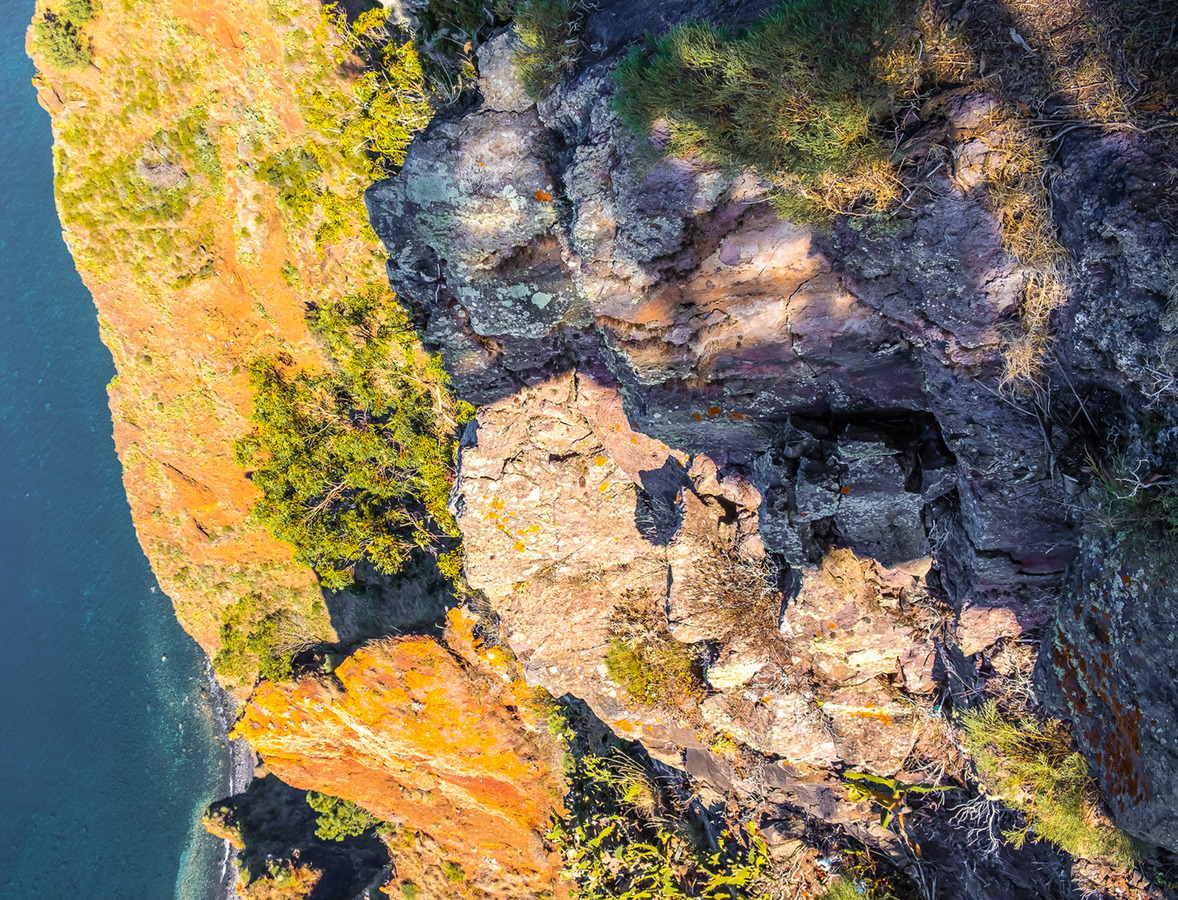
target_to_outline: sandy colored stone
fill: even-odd
[[[993,607],[971,606],[962,611],[957,628],[957,640],[963,654],[969,657],[991,646],[999,640],[1006,638],[1016,638],[1022,633],[1023,629],[1014,610],[1002,607]]]

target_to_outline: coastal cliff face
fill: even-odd
[[[139,540],[181,623],[211,655],[218,649],[221,611],[249,593],[296,595],[314,633],[329,630],[312,571],[293,563],[291,551],[247,518],[257,493],[233,458],[233,442],[245,433],[253,401],[247,364],[258,356],[282,354],[291,367],[323,367],[323,356],[305,323],[305,304],[343,293],[372,275],[374,247],[357,232],[317,253],[314,238],[318,220],[292,224],[261,170],[265,159],[313,140],[300,90],[341,90],[327,47],[317,47],[311,35],[320,19],[313,4],[236,4],[219,2],[107,3],[85,29],[95,62],[81,71],[61,73],[39,58],[38,97],[53,119],[58,203],[67,242],[97,308],[103,341],[111,351],[118,374],[109,387],[115,441]]]
[[[242,895],[323,897],[378,889],[407,898],[561,898],[568,892],[549,817],[575,807],[566,778],[587,749],[620,748],[659,784],[691,784],[680,806],[716,849],[718,829],[759,834],[778,872],[802,870],[808,896],[850,839],[912,880],[916,897],[1164,896],[1161,884],[1043,842],[1003,841],[1025,821],[995,802],[1010,759],[984,771],[984,749],[967,750],[958,714],[990,699],[1021,723],[1048,712],[1071,721],[1079,748],[1119,827],[1144,842],[1178,853],[1173,791],[1178,715],[1171,699],[1175,505],[1150,505],[1176,478],[1174,147],[1165,133],[1050,113],[1049,167],[1034,176],[1059,252],[1051,261],[1016,251],[998,189],[1034,123],[975,60],[931,98],[914,99],[896,127],[896,153],[915,175],[890,215],[845,215],[818,227],[773,212],[774,185],[755,170],[665,154],[668,133],[638,134],[620,119],[612,70],[627,44],[697,16],[744,24],[766,14],[767,4],[603,3],[578,12],[579,59],[539,98],[523,84],[519,23],[476,48],[481,81],[445,103],[409,147],[398,174],[371,185],[321,118],[359,69],[311,3],[129,2],[104,7],[85,28],[95,65],[67,74],[43,65],[37,89],[55,124],[59,212],[119,372],[109,389],[117,445],[139,538],[183,625],[213,656],[232,608],[290,612],[302,656],[291,680],[230,683],[246,704],[232,735],[247,740],[273,776],[210,811],[210,829],[240,843],[261,874]],[[355,590],[330,593],[248,514],[259,494],[233,455],[254,407],[248,365],[267,356],[285,373],[335,371],[339,363],[307,326],[306,311],[386,278],[462,397],[479,407],[461,439],[450,505],[462,537],[461,577],[382,579],[361,562]],[[385,823],[354,846],[306,849],[297,834],[316,827],[302,790],[344,798]],[[968,4],[929,4],[927,16],[977,37]],[[1039,342],[1036,378],[1009,378],[1019,343]],[[1085,826],[1111,828],[1093,787],[1083,787]],[[1008,32],[1047,43],[1030,3]],[[1054,306],[1032,328],[1031,299],[1050,288]],[[442,638],[419,635],[457,595]],[[434,7],[404,4],[414,28]],[[1025,784],[1004,796],[1026,811]]]
[[[560,861],[552,857],[542,839],[551,809],[559,806],[562,790],[559,746],[534,720],[528,705],[533,693],[520,681],[513,681],[500,655],[497,673],[494,654],[477,652],[469,621],[454,612],[444,645],[430,638],[408,637],[369,644],[335,670],[334,679],[304,679],[290,685],[263,684],[254,694],[233,732],[253,745],[272,772],[294,787],[324,791],[356,803],[397,828],[392,842],[397,848],[397,882],[412,884],[427,896],[518,898],[565,895],[559,879]],[[441,876],[444,866],[459,866],[464,878],[448,882]]]
[[[1160,749],[1176,722],[1156,688],[1163,657],[1131,652],[1168,592],[1132,573],[1171,567],[1163,538],[1134,563],[1077,541],[1086,507],[1076,496],[1093,478],[1083,456],[1116,447],[1098,423],[1153,417],[1161,448],[1172,440],[1174,338],[1161,271],[1176,245],[1158,190],[1174,149],[1153,136],[1079,129],[1060,137],[1051,189],[1062,247],[1076,264],[1059,307],[1045,380],[1032,392],[1012,390],[1006,379],[1017,318],[1042,270],[1010,253],[985,179],[1006,164],[996,97],[960,89],[926,108],[910,160],[928,173],[894,218],[814,230],[776,217],[767,207],[768,183],[695,158],[665,159],[617,118],[609,63],[587,65],[537,103],[530,100],[509,64],[514,38],[506,34],[481,48],[481,99],[440,115],[410,149],[402,174],[368,189],[370,220],[388,248],[391,284],[415,303],[428,345],[441,350],[459,392],[483,406],[463,441],[454,505],[464,536],[467,580],[493,607],[530,683],[583,699],[618,734],[639,740],[652,756],[724,789],[748,787],[714,748],[733,738],[770,759],[757,777],[779,779],[777,798],[827,821],[870,827],[841,801],[830,774],[844,766],[904,778],[932,759],[953,765],[940,705],[1033,684],[1070,719],[1121,826],[1146,841],[1173,848],[1167,812],[1172,763]],[[702,655],[707,696],[688,713],[635,692],[610,654],[635,617]],[[968,839],[942,819],[924,862],[969,896],[993,895],[956,869],[951,848]],[[1010,859],[988,872],[1009,896],[1048,891]],[[1121,578],[1128,589],[1094,603],[1104,627],[1086,617],[1099,586]],[[1174,462],[1163,448],[1147,464],[1160,482]],[[783,583],[756,581],[767,561]],[[1034,647],[1055,644],[1036,672]],[[979,139],[993,152],[970,154]]]

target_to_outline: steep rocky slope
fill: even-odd
[[[1009,251],[985,178],[1011,151],[993,137],[1001,102],[979,90],[948,93],[909,126],[920,178],[895,216],[815,231],[774,217],[759,178],[694,159],[663,159],[612,111],[609,64],[589,64],[537,104],[520,87],[509,64],[513,38],[506,34],[481,49],[482,96],[440,115],[412,147],[400,177],[373,185],[366,196],[373,225],[388,247],[391,284],[415,303],[428,343],[442,351],[459,391],[483,406],[465,438],[454,501],[466,544],[466,577],[495,610],[530,682],[584,699],[618,733],[637,737],[654,756],[731,790],[716,739],[732,737],[769,757],[784,798],[824,820],[851,821],[839,789],[814,790],[844,766],[910,779],[951,763],[941,706],[1031,683],[1035,647],[1049,647],[1034,684],[1078,725],[1081,742],[1122,826],[1146,841],[1174,849],[1166,812],[1173,763],[1160,749],[1176,722],[1159,692],[1163,658],[1132,654],[1130,633],[1172,606],[1138,563],[1095,562],[1077,543],[1090,462],[1122,445],[1106,428],[1132,428],[1150,406],[1163,448],[1173,431],[1172,342],[1165,260],[1175,250],[1162,185],[1174,152],[1161,136],[1071,128],[1059,135],[1051,190],[1062,245],[1075,261],[1042,382],[1034,391],[1012,391],[1003,378],[1020,308],[1040,273]],[[625,612],[644,606],[647,625],[704,654],[709,695],[692,715],[637,698],[609,661]],[[953,825],[936,823],[943,858],[924,851],[940,880],[976,896],[996,896],[956,868]],[[1049,891],[1009,858],[983,876],[1004,883],[1001,896]],[[1133,595],[1094,604],[1122,624],[1080,626],[1101,583],[1121,578]],[[784,599],[739,622],[732,604],[756,607],[757,592],[780,587]],[[768,560],[783,581],[765,589],[739,579]],[[1168,480],[1174,460],[1163,451],[1148,463],[1155,482]],[[1076,592],[1069,564],[1098,568]],[[1142,552],[1156,565],[1170,565],[1157,545]],[[775,635],[768,649],[749,638]],[[1057,599],[1064,614],[1053,637]]]
[[[311,4],[232,4],[220,3],[105,4],[85,29],[95,62],[81,72],[58,71],[29,44],[40,65],[39,97],[54,122],[58,202],[67,241],[98,309],[102,337],[112,353],[118,374],[109,387],[116,442],[137,534],[182,624],[211,655],[217,649],[222,610],[247,594],[277,595],[306,612],[308,633],[326,635],[329,627],[312,572],[293,563],[290,551],[247,517],[257,494],[233,456],[233,442],[245,433],[252,402],[247,364],[258,356],[283,354],[289,365],[321,368],[325,361],[305,322],[305,304],[344,294],[376,276],[375,246],[362,236],[359,221],[320,253],[314,237],[323,216],[293,222],[263,168],[267,160],[320,137],[308,124],[307,92],[314,89],[339,95],[347,84],[336,75],[330,46],[315,43],[318,12]],[[353,199],[362,185],[331,149],[325,179],[329,188]]]
[[[349,59],[312,4],[165,3],[108,5],[85,27],[95,64],[69,74],[45,65],[37,87],[56,124],[59,211],[119,371],[110,389],[116,440],[139,537],[184,626],[213,654],[229,609],[294,610],[302,678],[257,686],[236,728],[291,790],[267,782],[213,810],[212,829],[273,816],[245,856],[269,867],[254,894],[321,897],[383,886],[404,897],[561,897],[560,859],[543,837],[565,787],[558,744],[540,724],[555,697],[590,725],[563,748],[620,746],[660,783],[691,784],[683,812],[718,847],[716,829],[758,827],[778,865],[806,856],[812,879],[849,837],[904,871],[923,896],[1050,897],[1084,891],[1159,897],[1162,887],[1048,846],[1000,840],[1020,820],[977,792],[953,716],[985,699],[1067,717],[1120,827],[1148,843],[1177,852],[1173,813],[1175,714],[1166,631],[1176,615],[1166,509],[1149,505],[1175,478],[1174,149],[1164,125],[1152,130],[1069,75],[1063,60],[1090,45],[1034,3],[928,3],[915,64],[937,89],[911,98],[893,126],[906,192],[890,215],[844,215],[823,229],[776,216],[772,185],[753,170],[664,155],[668,134],[637,135],[618,118],[611,68],[627,44],[702,14],[725,24],[755,21],[769,4],[611,3],[576,9],[579,61],[539,102],[523,88],[511,30],[476,49],[483,81],[442,108],[409,149],[400,173],[367,189],[367,213],[387,252],[387,275],[462,396],[481,407],[463,437],[452,506],[464,539],[463,613],[452,612],[444,639],[416,636],[451,599],[442,578],[383,580],[360,564],[367,591],[321,594],[314,575],[247,515],[257,493],[232,454],[252,407],[247,365],[267,355],[283,370],[327,371],[335,364],[306,326],[305,309],[374,285],[384,259],[362,225],[358,196],[367,183],[323,120],[323,97],[348,106]],[[344,797],[381,818],[389,868],[374,837],[334,852],[297,837],[313,825],[301,789]],[[998,186],[1024,163],[1020,141],[1042,153],[1024,197],[1053,234],[1044,253],[1019,251]],[[1011,358],[1019,346],[1040,352],[1038,378],[1011,385]],[[1057,78],[1047,100],[1018,79]],[[437,11],[406,3],[414,22]],[[1006,63],[986,79],[986,58]]]
[[[522,898],[560,890],[558,870],[541,840],[551,808],[561,802],[560,752],[550,736],[538,730],[527,707],[530,697],[526,686],[495,673],[492,660],[476,651],[470,622],[453,612],[446,645],[428,638],[404,638],[367,645],[337,669],[333,680],[302,680],[292,685],[261,685],[234,730],[259,751],[270,770],[294,787],[318,789],[355,802],[396,826],[410,850],[430,850],[446,864],[460,866],[465,878],[448,886],[448,896]],[[398,854],[398,878],[438,896],[442,891],[414,877],[403,854]],[[434,878],[442,866],[435,860]]]

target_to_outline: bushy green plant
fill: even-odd
[[[1073,748],[1069,730],[1058,720],[1039,721],[1031,718],[1009,718],[1000,713],[993,700],[977,710],[968,711],[962,715],[963,743],[973,758],[981,782],[993,796],[1026,816],[1026,826],[1004,833],[1004,837],[1015,846],[1021,846],[1030,834],[1054,844],[1074,856],[1105,859],[1124,866],[1132,864],[1137,854],[1132,840],[1112,824],[1102,811],[1099,790],[1081,753]]]
[[[451,883],[463,883],[466,879],[465,873],[460,865],[452,862],[448,862],[443,865],[443,872],[447,879]]]
[[[1125,455],[1115,457],[1104,465],[1092,465],[1099,478],[1094,514],[1095,521],[1117,529],[1133,529],[1146,532],[1151,540],[1159,534],[1166,538],[1178,533],[1178,478],[1144,454],[1139,454],[1135,460]]]
[[[320,191],[317,182],[321,170],[316,158],[302,148],[296,148],[277,153],[271,153],[258,165],[256,173],[259,180],[278,189],[278,205],[291,224],[296,227],[305,225],[314,213]]]
[[[608,674],[638,702],[659,705],[668,697],[695,696],[703,688],[696,669],[696,660],[691,648],[672,639],[635,643],[616,637],[610,639],[606,660]]]
[[[860,887],[858,883],[848,878],[839,878],[828,886],[820,895],[819,900],[869,900],[870,894]]]
[[[59,7],[59,13],[61,17],[75,24],[80,26],[93,20],[98,11],[93,0],[60,0]]]
[[[80,25],[63,14],[48,11],[34,23],[33,39],[35,51],[54,68],[60,71],[69,71],[85,69],[91,65],[92,53],[89,39],[82,33]]]
[[[249,367],[255,395],[252,432],[236,443],[237,457],[262,493],[253,513],[277,537],[294,545],[297,561],[315,568],[324,584],[335,590],[349,586],[356,562],[365,557],[386,574],[399,571],[415,548],[434,550],[459,533],[447,505],[452,476],[452,450],[456,421],[448,416],[445,374],[437,364],[421,366],[409,322],[386,286],[374,284],[312,312],[311,322],[338,367],[323,373],[290,372],[275,358],[258,359]]]
[[[293,677],[292,661],[295,654],[302,646],[317,636],[314,628],[304,621],[296,611],[300,604],[292,597],[280,598],[290,604],[285,607],[277,596],[267,603],[259,593],[250,593],[224,611],[219,634],[221,646],[213,660],[214,670],[223,678],[250,686],[259,677],[272,681],[286,681]]]
[[[765,877],[770,865],[766,844],[754,832],[737,838],[725,832],[718,852],[702,848],[683,824],[661,814],[653,779],[634,761],[620,755],[607,759],[589,755],[578,760],[569,776],[569,792],[564,803],[568,812],[554,816],[548,836],[562,856],[564,877],[576,884],[580,900],[688,900],[759,900],[770,895]]]
[[[356,804],[346,800],[311,790],[306,797],[309,806],[318,813],[316,835],[322,840],[343,841],[351,837],[360,836],[377,825],[380,820]]]
[[[325,8],[320,28],[324,33],[329,26],[341,36],[342,41],[336,48],[336,62],[343,65],[349,57],[359,58],[365,70],[351,85],[350,96],[317,90],[301,95],[308,123],[338,144],[346,158],[367,181],[395,173],[403,162],[405,151],[413,136],[429,122],[433,108],[420,58],[412,42],[388,25],[386,10],[380,7],[364,12],[352,22],[334,3]]]
[[[891,0],[799,0],[782,5],[774,15],[741,32],[697,22],[677,27],[659,41],[651,54],[637,46],[613,74],[618,90],[615,106],[625,121],[638,131],[650,132],[657,123],[667,130],[672,154],[697,154],[723,163],[754,167],[777,184],[779,207],[796,218],[817,218],[863,205],[872,210],[882,210],[896,199],[898,188],[887,150],[872,126],[888,112],[891,95],[903,81],[907,64],[900,29],[906,4]]]
[[[649,592],[628,592],[612,613],[609,624],[610,638],[605,662],[608,674],[637,701],[661,707],[673,713],[683,713],[694,709],[707,692],[699,671],[696,649],[676,640],[667,627],[665,615]]]

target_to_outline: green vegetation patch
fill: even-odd
[[[94,19],[97,10],[92,0],[63,0],[55,10],[49,9],[34,22],[33,37],[35,52],[58,71],[70,71],[86,69],[92,64],[92,53],[89,39],[83,34],[83,26]]]
[[[293,677],[292,659],[303,648],[326,637],[328,626],[326,609],[316,592],[273,591],[268,597],[254,591],[242,598],[223,612],[219,634],[221,646],[213,659],[214,670],[224,680],[247,686],[253,685],[259,677],[273,681],[287,681]]]
[[[1032,718],[1009,718],[1000,713],[993,700],[977,710],[969,711],[962,716],[963,744],[973,758],[981,782],[992,795],[1026,816],[1024,827],[1003,833],[1008,842],[1019,848],[1031,833],[1077,857],[1104,859],[1129,867],[1138,855],[1132,840],[1109,821],[1102,808],[1099,790],[1081,753],[1073,748],[1069,730],[1056,719],[1042,723]]]
[[[566,814],[555,815],[547,837],[562,856],[564,877],[577,885],[580,900],[635,900],[652,897],[710,900],[752,900],[770,896],[771,885],[766,877],[771,863],[765,843],[754,833],[723,837],[718,852],[705,849],[682,820],[669,815],[658,784],[643,767],[620,753],[608,758],[589,755],[577,760],[569,777],[569,792],[565,800]]]
[[[673,640],[658,640],[634,644],[617,637],[610,639],[606,660],[608,675],[622,686],[638,702],[656,705],[663,703],[668,695],[696,695],[702,686],[697,674],[695,656],[690,647]]]
[[[351,837],[358,837],[375,827],[381,821],[356,804],[346,800],[310,790],[306,798],[309,805],[318,813],[316,834],[321,840],[341,842]]]
[[[249,367],[255,398],[252,432],[236,443],[237,458],[262,493],[253,514],[277,537],[294,545],[296,560],[315,569],[326,586],[338,590],[351,585],[356,562],[367,557],[382,573],[397,573],[416,548],[436,552],[459,535],[448,508],[456,419],[450,417],[446,375],[435,358],[422,366],[411,326],[389,289],[375,283],[311,312],[311,323],[337,366],[327,373],[289,372],[277,358],[260,358]]]
[[[309,222],[315,212],[319,195],[322,191],[317,182],[322,169],[316,158],[302,148],[293,148],[277,153],[271,153],[257,166],[256,175],[259,180],[278,189],[277,204],[289,222],[296,227],[301,227]]]
[[[514,12],[514,28],[523,47],[514,56],[524,88],[533,99],[538,99],[554,87],[562,77],[574,69],[581,49],[579,16],[574,14],[573,3],[568,0],[518,0]]]
[[[777,186],[777,206],[791,217],[812,220],[864,206],[871,210],[884,210],[898,197],[898,185],[888,153],[874,126],[889,113],[893,94],[907,81],[912,55],[901,30],[905,5],[889,0],[799,0],[782,6],[774,15],[741,32],[697,22],[678,27],[658,41],[651,54],[637,47],[613,73],[619,91],[614,105],[625,121],[639,132],[666,131],[669,152],[755,168]]]
[[[403,163],[405,151],[413,136],[427,124],[433,112],[432,93],[427,85],[420,58],[411,40],[387,22],[387,15],[381,7],[365,12],[351,22],[334,4],[327,7],[313,37],[320,46],[333,48],[335,65],[362,64],[364,72],[351,83],[350,90],[335,90],[328,77],[308,79],[298,94],[301,110],[309,126],[319,132],[325,143],[310,149],[325,169],[335,169],[322,154],[341,153],[343,163],[359,179],[361,189],[374,180],[395,173]],[[329,30],[340,35],[339,44],[329,39]]]
[[[634,700],[662,708],[680,716],[692,717],[698,714],[698,704],[706,694],[706,687],[701,676],[697,652],[693,646],[678,641],[670,634],[664,615],[648,592],[629,592],[610,616],[610,638],[605,662],[609,676],[623,687]]]

